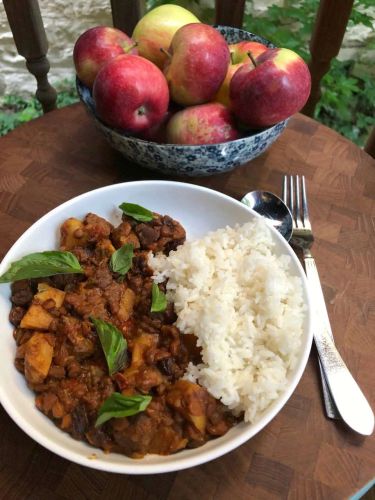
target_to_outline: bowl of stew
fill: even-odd
[[[11,248],[1,263],[0,276],[12,269],[11,264],[33,254],[49,251],[67,252],[76,256],[74,262],[64,262],[71,272],[35,276],[35,257],[32,279],[20,279],[19,269],[14,268],[13,284],[0,284],[0,306],[2,333],[0,345],[3,356],[0,386],[0,399],[4,408],[23,431],[52,452],[79,464],[106,471],[133,474],[163,473],[195,466],[218,457],[238,447],[260,431],[281,409],[294,390],[305,368],[312,340],[309,300],[302,268],[287,244],[276,231],[271,230],[276,251],[289,256],[292,275],[301,278],[306,309],[301,344],[295,365],[289,374],[286,388],[254,423],[245,423],[241,415],[235,415],[204,387],[189,381],[184,375],[188,363],[200,355],[192,336],[181,334],[176,326],[176,313],[171,303],[160,308],[160,298],[166,290],[162,282],[156,292],[148,262],[148,252],[169,254],[179,248],[185,241],[203,237],[210,231],[260,218],[245,206],[225,195],[202,187],[167,181],[142,181],[108,186],[83,194],[57,207],[32,225]],[[108,354],[108,327],[117,330],[114,343],[125,339],[127,354],[116,357]],[[137,220],[131,210],[140,206],[152,209],[151,223],[142,209]],[[129,270],[127,262],[129,249],[132,253],[132,264]],[[57,255],[48,254],[49,265]],[[113,350],[118,353],[120,349],[118,342]]]

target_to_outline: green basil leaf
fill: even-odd
[[[161,291],[160,290],[158,286],[155,282],[153,282],[152,289],[152,297],[151,312],[161,312],[165,311],[167,306],[167,302],[166,295]]]
[[[11,263],[10,267],[4,274],[0,276],[0,283],[14,282],[23,279],[27,279],[50,276],[58,274],[79,273],[83,273],[84,271],[75,255],[67,251],[44,251],[46,252],[33,253],[25,256],[19,260]]]
[[[120,418],[134,415],[146,409],[152,398],[151,396],[143,395],[137,395],[125,396],[117,392],[113,392],[104,402],[99,409],[97,419],[95,425],[97,427],[112,418]]]
[[[133,218],[138,221],[145,222],[151,221],[153,219],[153,215],[151,211],[139,205],[131,203],[129,203],[123,202],[119,207],[124,213],[125,214]]]
[[[134,255],[133,248],[133,244],[125,244],[119,249],[114,252],[111,257],[110,261],[110,265],[113,272],[116,272],[124,276],[132,266],[132,260]]]
[[[125,366],[127,359],[127,343],[122,334],[115,326],[100,319],[92,317],[90,318],[94,325],[100,340],[107,363],[110,375],[119,371]]]

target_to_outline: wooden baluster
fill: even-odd
[[[140,18],[144,15],[145,11],[145,0],[111,0],[112,17],[113,21],[113,26],[123,31],[131,36],[134,28]]]
[[[302,111],[305,115],[313,116],[315,107],[321,96],[320,81],[329,69],[331,61],[338,53],[340,49],[353,4],[353,0],[341,0],[339,3],[335,0],[321,0],[319,5],[314,28],[311,39],[310,46],[311,59],[309,66],[312,78],[312,84],[310,97]]]
[[[50,84],[47,77],[50,66],[49,62],[46,56],[48,49],[48,42],[44,28],[39,6],[37,0],[3,0],[4,6],[17,49],[18,53],[26,59],[26,65],[28,69],[35,77],[37,81],[37,86],[36,97],[40,102],[45,113],[56,108],[56,91]]]
[[[217,24],[242,28],[243,22],[244,13],[245,5],[245,0],[215,0],[216,13],[215,22]]]
[[[368,139],[364,148],[364,149],[368,154],[374,158],[375,158],[375,127],[373,127],[370,135]]]

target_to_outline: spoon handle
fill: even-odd
[[[319,277],[315,262],[309,251],[305,249],[304,254],[305,267],[311,294],[312,302],[314,310],[314,338],[316,346],[318,350],[320,359],[330,391],[339,412],[345,423],[355,431],[364,435],[369,435],[373,432],[374,424],[374,415],[370,406],[358,385],[351,374],[336,348],[330,334],[330,329],[328,316],[324,300]]]

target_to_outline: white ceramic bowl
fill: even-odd
[[[292,274],[302,277],[304,295],[307,306],[301,350],[295,370],[290,374],[288,387],[284,394],[274,402],[255,424],[240,423],[223,436],[208,442],[204,446],[168,456],[149,455],[139,461],[116,453],[107,454],[82,442],[76,441],[58,428],[34,406],[34,393],[28,389],[23,376],[13,367],[16,347],[12,334],[13,328],[8,319],[10,308],[10,285],[0,285],[0,350],[2,357],[0,368],[0,400],[4,408],[21,429],[40,444],[55,453],[69,460],[92,468],[119,473],[138,474],[165,473],[198,465],[216,458],[238,447],[259,432],[279,412],[293,392],[302,375],[310,352],[312,337],[310,306],[303,269],[291,248],[276,230],[272,229],[277,252],[290,255],[292,260]],[[30,227],[11,248],[0,265],[0,275],[4,272],[12,262],[31,252],[57,248],[60,223],[71,216],[80,218],[91,211],[117,223],[121,220],[121,214],[117,207],[123,201],[137,203],[158,212],[169,215],[181,222],[187,231],[188,239],[202,236],[210,230],[247,221],[259,216],[241,203],[218,192],[194,185],[165,181],[139,181],[108,186],[84,194],[70,200],[51,211]],[[96,459],[91,458],[95,453]]]

